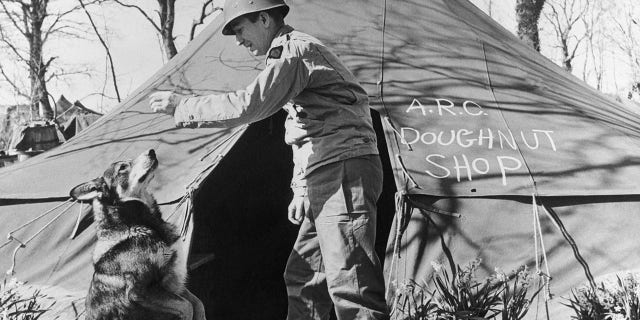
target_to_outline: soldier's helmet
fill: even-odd
[[[223,8],[224,20],[224,25],[222,31],[222,35],[233,35],[235,34],[231,27],[234,20],[246,14],[256,12],[262,11],[278,7],[284,7],[284,16],[286,16],[289,10],[289,8],[283,0],[226,0]]]

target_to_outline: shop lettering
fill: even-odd
[[[425,104],[414,98],[411,104],[406,110],[407,113],[418,113],[423,116],[434,115],[442,116],[449,115],[457,116],[455,115],[482,116],[486,116],[489,114],[484,111],[482,106],[472,101],[464,101],[460,106],[461,110],[456,111],[455,109],[456,105],[452,101],[445,99],[436,98],[433,105]]]
[[[410,127],[400,127],[397,132],[402,144],[412,146],[422,146],[428,153],[424,158],[425,167],[420,169],[435,179],[454,179],[459,182],[468,181],[489,176],[501,178],[502,185],[506,186],[508,182],[508,176],[524,170],[525,166],[520,155],[523,151],[546,152],[558,152],[554,130],[534,129],[511,130],[503,126],[499,129],[487,127],[464,128],[465,123],[492,123],[487,120],[473,120],[479,117],[485,117],[489,115],[486,109],[478,103],[470,100],[455,103],[450,100],[442,98],[413,98],[405,111],[415,117],[454,117],[459,118],[460,128],[440,130],[425,126],[418,129]],[[446,152],[450,148],[451,152]]]
[[[469,148],[475,146],[490,149],[506,149],[517,150],[518,146],[527,148],[531,150],[548,149],[548,150],[557,151],[557,147],[553,137],[553,131],[547,130],[534,129],[525,131],[519,131],[515,134],[509,130],[493,130],[489,128],[485,128],[476,130],[460,129],[456,129],[440,131],[422,131],[408,127],[400,127],[400,134],[402,143],[410,145],[417,144],[448,146],[453,145],[464,148]]]
[[[500,173],[503,185],[507,186],[507,174],[521,169],[523,165],[519,159],[509,156],[497,156],[491,159],[479,157],[469,157],[465,154],[459,155],[454,155],[449,157],[439,154],[430,154],[425,159],[428,165],[428,169],[424,171],[432,177],[440,179],[446,179],[454,176],[459,183],[463,180],[473,181],[474,177],[487,174],[496,168]]]

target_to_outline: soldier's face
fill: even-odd
[[[272,38],[270,35],[269,29],[270,17],[266,14],[261,13],[256,21],[257,22],[251,22],[248,18],[244,17],[239,18],[239,20],[233,28],[236,38],[237,44],[247,47],[253,55],[258,56],[266,54],[271,44]]]

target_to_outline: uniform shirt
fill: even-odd
[[[317,39],[285,25],[281,28],[272,42],[266,60],[266,67],[246,89],[227,93],[184,98],[175,110],[174,117],[177,125],[184,126],[207,121],[206,126],[230,127],[262,120],[284,108],[287,112],[285,142],[292,146],[294,166],[292,188],[296,194],[306,186],[305,176],[322,165],[351,158],[378,153],[375,134],[372,125],[367,94],[352,73],[340,62],[336,56]]]

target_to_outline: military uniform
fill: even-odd
[[[387,317],[383,283],[380,264],[374,250],[376,217],[376,202],[381,192],[382,172],[366,93],[354,76],[319,40],[284,25],[272,41],[266,60],[266,66],[256,79],[243,90],[221,94],[184,98],[177,107],[174,114],[177,125],[208,121],[210,125],[227,127],[254,122],[268,117],[283,107],[287,112],[285,142],[293,147],[294,172],[291,186],[295,196],[305,196],[305,218],[301,226],[299,235],[287,265],[284,276],[289,296],[289,319],[327,319],[333,302],[339,319],[383,319]]]

